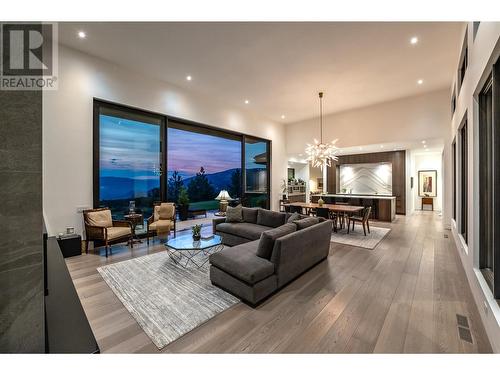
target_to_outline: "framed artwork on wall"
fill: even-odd
[[[419,197],[437,197],[437,170],[422,170],[418,171]]]

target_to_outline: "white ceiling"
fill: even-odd
[[[396,142],[376,144],[362,145],[350,147],[339,148],[337,151],[337,156],[382,152],[404,150],[410,150],[414,154],[437,153],[442,153],[444,146],[443,139],[423,139],[418,141],[402,142]],[[287,155],[287,159],[292,162],[307,163],[306,157],[305,153],[293,153]]]
[[[337,23],[60,23],[59,41],[74,48],[119,64],[152,77],[213,97],[280,122],[292,122],[317,116],[318,112],[317,91],[325,91],[324,112],[329,113],[450,87],[458,52],[461,23]],[[88,36],[84,39],[78,39],[77,34],[82,29]],[[412,46],[409,39],[415,35],[420,42]],[[194,77],[190,82],[185,79],[187,75]],[[418,79],[424,79],[422,86],[417,84]],[[251,102],[247,105],[243,103],[245,99]]]

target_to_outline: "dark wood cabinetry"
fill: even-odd
[[[395,209],[397,214],[406,214],[406,185],[405,181],[406,177],[406,150],[398,150],[400,151],[382,152],[339,156],[339,160],[331,167],[327,168],[327,192],[333,194],[338,193],[338,182],[339,166],[343,164],[381,163],[384,162],[388,162],[392,163],[392,195],[396,197],[396,205]]]

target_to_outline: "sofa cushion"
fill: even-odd
[[[159,232],[169,232],[171,227],[173,227],[173,221],[169,220],[160,220],[154,222],[148,225],[150,230],[155,230]]]
[[[99,210],[101,211],[97,211],[89,212],[87,214],[87,221],[88,225],[97,227],[101,227],[105,228],[112,227],[113,223],[112,222],[111,210]]]
[[[297,220],[300,220],[301,218],[299,213],[294,213],[290,214],[290,215],[287,220],[287,223],[292,223]]]
[[[306,228],[319,223],[319,219],[315,217],[309,217],[307,218],[302,219],[298,220],[296,220],[292,223],[296,224],[297,228],[297,230],[305,229]]]
[[[261,233],[269,229],[269,227],[263,226],[257,224],[247,223],[224,223],[217,224],[216,229],[217,233],[218,232],[226,233],[245,238],[251,240],[255,240],[260,239]]]
[[[257,224],[257,217],[259,209],[260,208],[251,208],[243,207],[242,210],[243,221],[249,223]]]
[[[275,228],[285,224],[285,217],[286,217],[285,213],[276,212],[264,209],[259,209],[257,217],[257,224],[269,227]]]
[[[239,205],[235,207],[227,207],[226,216],[226,223],[238,223],[243,222],[242,209],[242,207],[243,206]]]
[[[248,284],[254,284],[274,274],[274,264],[267,260],[257,256],[256,253],[259,241],[252,241],[233,247],[224,248],[224,249],[217,253],[212,254],[209,259],[211,264],[238,279]]]
[[[271,257],[274,245],[276,239],[296,231],[297,229],[296,225],[292,223],[287,223],[283,225],[263,232],[261,235],[256,255],[265,259],[270,259]]]
[[[111,228],[107,228],[107,232],[108,240],[113,240],[121,237],[126,236],[131,234],[131,230],[130,227],[109,227]]]

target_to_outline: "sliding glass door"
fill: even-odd
[[[122,218],[129,210],[130,205],[135,205],[136,212],[142,212],[145,218],[149,217],[152,212],[153,202],[161,200],[161,185],[162,157],[161,143],[162,135],[162,118],[135,111],[126,111],[107,105],[100,105],[96,114],[99,125],[94,135],[98,141],[94,163],[98,163],[97,173],[94,177],[95,181],[94,192],[97,207],[110,207],[114,218]]]
[[[178,202],[180,190],[185,188],[190,202],[189,210],[218,210],[219,202],[215,199],[221,190],[226,190],[231,198],[237,201],[241,196],[241,136],[227,133],[208,128],[169,121],[168,128],[167,158],[168,162],[167,181],[167,196],[169,201]]]
[[[245,169],[244,174],[245,180],[244,205],[250,207],[256,207],[269,208],[270,202],[269,196],[270,172],[269,168],[270,164],[270,147],[268,141],[252,137],[245,136],[244,149],[244,155]]]
[[[208,126],[101,101],[94,99],[94,207],[110,207],[114,218],[123,218],[133,203],[136,211],[143,213],[146,220],[152,213],[154,203],[160,201],[179,203],[180,194],[189,200],[188,214],[218,211],[220,202],[216,198],[223,189],[230,195],[229,205],[241,203],[245,206],[270,208],[270,141]],[[182,204],[184,214],[187,205]]]

